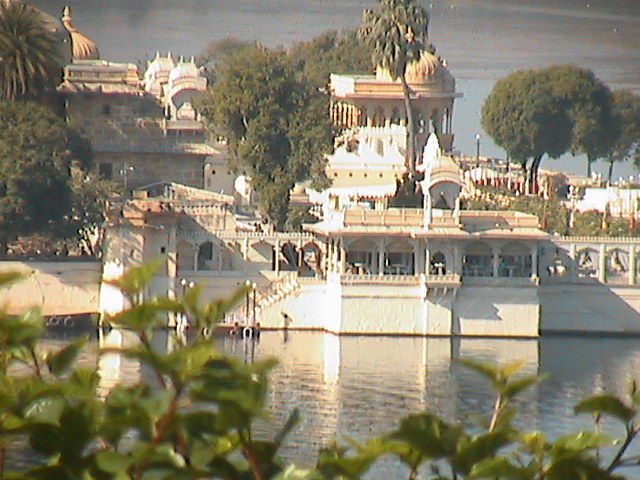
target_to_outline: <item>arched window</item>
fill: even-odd
[[[517,242],[506,244],[502,249],[499,258],[498,271],[498,275],[502,277],[530,277],[532,272],[532,265],[531,256],[528,248],[524,245]]]
[[[480,242],[474,242],[466,248],[463,260],[463,275],[470,276],[475,276],[488,277],[492,276],[492,253],[490,248],[486,243]]]
[[[348,245],[347,250],[347,271],[351,273],[360,274],[368,274],[377,273],[378,265],[377,258],[377,250],[376,246],[373,242],[365,240],[358,240]]]
[[[447,273],[446,261],[446,257],[443,252],[437,251],[431,256],[430,267],[430,274],[437,275],[443,275]]]
[[[386,249],[385,260],[384,264],[385,274],[400,275],[413,275],[415,266],[414,257],[414,253],[412,245],[408,242],[404,240],[398,240],[388,245]]]
[[[209,262],[213,259],[213,246],[212,242],[208,241],[200,245],[198,251],[198,269],[206,269],[210,266]]]

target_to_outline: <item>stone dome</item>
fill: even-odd
[[[431,77],[433,77],[442,66],[441,60],[431,53],[423,50],[419,60],[409,63],[406,70],[405,77],[409,83],[420,83]]]
[[[181,58],[178,63],[171,71],[169,75],[169,81],[171,82],[175,81],[179,79],[188,78],[197,78],[201,77],[201,73],[199,69],[195,63],[194,59],[189,60],[191,61],[186,62]]]
[[[71,36],[72,54],[73,60],[98,60],[100,57],[97,45],[90,39],[82,34],[75,28],[71,22],[72,21],[70,8],[66,6],[63,11],[62,22],[64,26]]]
[[[425,50],[423,50],[419,59],[408,64],[406,70],[405,77],[408,83],[424,83],[435,77],[437,73],[445,69],[445,68],[441,60],[433,54]],[[392,77],[390,73],[387,69],[380,67],[376,67],[376,79],[381,80],[392,81]]]

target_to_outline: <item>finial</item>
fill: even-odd
[[[62,14],[61,20],[63,24],[68,31],[72,31],[75,30],[71,22],[72,20],[71,11],[69,6],[68,5],[64,7]]]

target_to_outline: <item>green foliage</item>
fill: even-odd
[[[617,118],[613,113],[613,99],[610,89],[601,81],[590,70],[574,66],[554,66],[541,71],[540,74],[544,77],[552,90],[553,97],[559,100],[572,121],[571,142],[571,153],[584,153],[587,158],[587,176],[591,176],[591,163],[599,158],[605,157],[611,150],[616,139],[620,134],[620,126]]]
[[[367,45],[358,38],[356,30],[350,30],[343,32],[329,31],[309,41],[296,44],[289,53],[289,57],[294,69],[299,72],[315,88],[326,88],[330,74],[365,74],[371,72],[371,53]]]
[[[4,101],[36,96],[56,86],[61,79],[61,65],[63,61],[58,50],[58,42],[46,20],[40,12],[23,2],[0,2],[0,100]]]
[[[253,45],[238,51],[227,57],[225,64],[218,69],[218,80],[201,100],[199,109],[209,122],[211,128],[228,139],[229,147],[235,162],[232,166],[238,172],[250,176],[253,188],[257,195],[259,209],[276,229],[282,230],[287,217],[290,191],[296,182],[310,180],[313,187],[319,188],[328,186],[328,180],[324,172],[324,155],[331,151],[333,136],[327,115],[328,103],[327,97],[315,90],[306,82],[299,80],[284,52],[268,50],[261,46]]]
[[[0,181],[0,245],[20,235],[42,234],[60,238],[75,236],[80,228],[90,223],[100,223],[104,199],[98,196],[105,191],[87,178],[84,170],[91,165],[91,157],[87,142],[53,113],[49,108],[30,102],[0,102],[0,170],[2,174]]]
[[[492,91],[483,104],[481,122],[484,129],[493,139],[496,144],[505,149],[509,157],[521,164],[525,173],[525,178],[531,191],[535,188],[533,182],[537,174],[536,169],[545,153],[554,159],[566,152],[571,142],[572,123],[563,103],[559,98],[553,95],[552,86],[545,75],[539,71],[519,71],[511,74],[497,82]]]
[[[620,126],[620,134],[611,149],[607,158],[610,163],[609,178],[611,182],[613,163],[629,160],[633,162],[637,167],[640,167],[640,97],[632,92],[625,90],[613,91],[613,114],[616,116]]]
[[[410,89],[405,78],[408,63],[419,60],[424,50],[434,49],[428,43],[428,29],[429,17],[427,11],[414,0],[380,0],[374,9],[368,9],[364,11],[361,25],[358,32],[360,37],[370,50],[373,67],[380,67],[388,71],[394,80],[399,79],[402,85],[407,123],[407,156],[411,174],[415,176],[415,167],[418,154],[417,135],[417,128],[411,103]]]
[[[620,467],[639,465],[631,449],[639,430],[640,393],[633,382],[625,399],[602,393],[584,400],[575,407],[575,413],[594,416],[594,431],[572,432],[550,441],[542,432],[523,432],[513,424],[517,413],[513,400],[543,379],[538,375],[520,375],[520,363],[497,366],[463,359],[461,363],[486,378],[497,395],[493,410],[471,428],[448,422],[429,412],[411,413],[400,419],[396,428],[360,443],[348,438],[342,443],[333,442],[319,451],[316,467],[306,470],[284,463],[278,453],[287,435],[299,422],[299,413],[294,410],[272,439],[256,438],[252,424],[264,416],[269,374],[276,362],[269,359],[247,364],[223,355],[208,336],[227,309],[246,295],[241,288],[232,299],[201,304],[197,286],[181,299],[160,298],[142,303],[136,301],[154,274],[157,264],[135,268],[113,283],[123,289],[133,306],[106,320],[137,338],[130,346],[103,348],[98,355],[121,355],[137,360],[148,374],[133,384],[110,386],[105,393],[97,372],[77,366],[86,339],[78,338],[56,351],[43,352],[37,344],[44,332],[44,319],[36,312],[0,318],[0,478],[115,480],[209,478],[241,480],[355,480],[366,478],[377,462],[392,457],[407,468],[407,479],[515,479],[520,480],[617,479]],[[153,338],[170,315],[185,314],[197,324],[195,335],[172,337],[174,347],[169,352],[153,348]],[[6,449],[21,438],[33,455],[31,464],[16,467],[7,463]],[[618,443],[600,433],[598,428],[604,416],[623,426],[624,436]],[[15,281],[14,275],[3,275],[0,285]]]
[[[615,113],[614,99],[609,88],[588,69],[572,66],[554,66],[545,69],[517,71],[498,81],[485,101],[482,110],[482,126],[498,145],[505,149],[509,156],[523,166],[531,191],[535,191],[538,168],[544,155],[555,159],[568,151],[585,154],[587,158],[587,176],[591,173],[591,164],[599,158],[608,157],[622,133],[622,116]]]
[[[497,210],[518,211],[535,215],[538,217],[541,229],[553,234],[573,236],[635,237],[640,236],[640,225],[627,218],[613,218],[609,215],[598,211],[571,212],[570,207],[556,198],[546,199],[536,195],[515,195],[510,191],[506,189],[485,186],[479,188],[480,192],[477,196],[463,200],[462,208],[473,210]]]

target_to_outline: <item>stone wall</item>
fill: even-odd
[[[127,184],[126,189],[129,190],[159,182],[174,182],[193,187],[202,188],[204,180],[203,174],[204,156],[186,154],[104,152],[95,151],[94,156],[95,165],[110,165],[112,180]]]
[[[30,308],[37,307],[41,308],[44,315],[68,315],[94,313],[98,311],[101,268],[100,262],[84,261],[52,262],[27,262],[7,261],[0,263],[0,272],[16,271],[25,276],[23,280],[8,287],[0,290],[0,304],[8,311],[12,313],[20,313]]]

